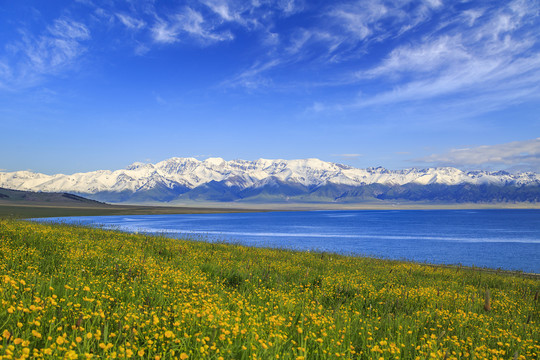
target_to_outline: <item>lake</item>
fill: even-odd
[[[394,259],[402,259],[437,264],[456,264],[540,273],[540,210],[372,210],[350,211],[324,211],[167,215],[100,216],[53,218],[34,220],[84,224],[133,232],[161,233],[172,237],[231,242],[252,246],[286,248],[311,251],[320,251]]]

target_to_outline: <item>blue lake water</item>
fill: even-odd
[[[363,210],[359,211],[326,211],[169,215],[98,216],[43,219],[38,220],[93,225],[133,232],[161,233],[173,237],[186,237],[211,241],[227,241],[252,246],[287,248],[314,251],[321,251],[395,259],[402,259],[439,264],[457,264],[540,273],[540,210]]]

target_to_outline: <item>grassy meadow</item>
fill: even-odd
[[[265,249],[189,240],[181,240],[72,226],[39,224],[12,220],[0,220],[0,359],[43,358],[228,359],[536,359],[540,357],[539,279],[516,274],[489,272],[460,267],[450,268],[321,253]]]

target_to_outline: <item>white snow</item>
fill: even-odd
[[[8,172],[0,172],[0,187],[22,190],[53,192],[70,192],[84,194],[92,194],[103,191],[110,191],[114,192],[148,190],[158,186],[172,188],[180,185],[193,188],[212,181],[225,181],[227,186],[237,186],[241,188],[257,187],[276,179],[283,182],[298,183],[307,186],[318,186],[328,183],[356,186],[377,183],[391,185],[402,185],[407,183],[456,185],[465,183],[476,184],[519,185],[540,184],[540,175],[533,173],[510,174],[503,172],[472,171],[467,172],[451,167],[419,169],[414,168],[405,170],[391,171],[380,167],[376,168],[359,169],[315,159],[283,160],[260,159],[255,161],[237,160],[226,161],[221,158],[211,158],[201,161],[194,158],[181,158],[175,157],[155,164],[135,163],[124,169],[112,171],[102,170],[84,173],[48,175],[26,171]]]

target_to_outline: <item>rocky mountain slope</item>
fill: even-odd
[[[380,167],[363,169],[313,159],[291,160],[273,160],[261,159],[254,161],[237,160],[227,161],[220,158],[212,158],[202,161],[192,158],[173,158],[154,164],[134,163],[126,168],[114,171],[104,170],[68,175],[47,175],[26,171],[0,172],[0,186],[11,189],[50,192],[69,192],[97,200],[111,202],[143,202],[154,201],[165,202],[189,200],[196,201],[241,201],[264,202],[284,201],[295,202],[356,202],[374,200],[394,200],[456,202],[540,201],[540,175],[535,173],[512,174],[504,172],[471,171],[467,172],[451,167],[391,171]]]

